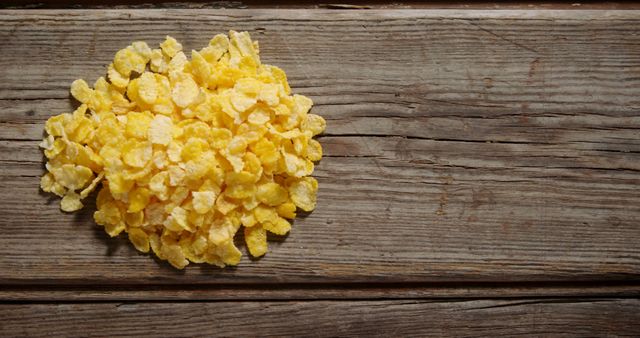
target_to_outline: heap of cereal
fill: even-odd
[[[150,49],[145,42],[137,42],[117,52],[107,71],[108,79],[100,77],[91,89],[84,80],[73,81],[70,94],[83,104],[73,113],[51,117],[44,126],[48,135],[42,142],[48,172],[42,177],[41,188],[62,197],[61,210],[69,212],[83,208],[82,201],[102,182],[102,187],[97,195],[95,219],[111,237],[126,232],[133,245],[141,252],[152,252],[181,270],[190,262],[204,262],[221,266],[238,264],[242,255],[232,240],[242,225],[249,253],[254,256],[264,255],[267,250],[267,231],[279,235],[288,233],[298,208],[308,212],[315,208],[318,183],[310,175],[322,155],[322,147],[312,137],[324,131],[326,121],[318,115],[308,114],[313,102],[305,96],[291,95],[285,74],[280,68],[260,63],[258,44],[252,41],[248,33],[231,31],[228,35],[216,35],[204,49],[191,51],[191,61],[186,58],[180,43],[168,36],[158,49]]]

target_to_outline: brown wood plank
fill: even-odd
[[[341,282],[508,281],[631,280],[640,275],[640,217],[640,118],[636,115],[640,105],[640,11],[275,11],[116,10],[110,11],[0,11],[0,37],[5,42],[0,64],[0,212],[0,284],[163,284]],[[124,237],[110,239],[91,221],[91,210],[66,216],[57,210],[57,201],[38,191],[37,182],[42,170],[42,157],[36,147],[46,117],[72,109],[67,87],[74,78],[96,79],[115,51],[137,38],[156,44],[168,33],[182,41],[187,49],[200,47],[215,33],[229,29],[248,30],[260,41],[263,61],[285,68],[295,91],[310,96],[317,103],[313,110],[328,120],[327,134],[320,139],[326,155],[315,172],[320,182],[318,209],[306,218],[297,220],[288,239],[272,242],[268,256],[255,262],[245,258],[238,268],[224,269],[194,266],[181,273],[133,250]]]
[[[82,9],[114,9],[155,8],[204,9],[208,8],[219,9],[223,8],[238,9],[252,8],[311,9],[325,8],[334,9],[348,9],[352,10],[363,9],[445,9],[525,9],[529,10],[539,9],[639,9],[640,5],[632,2],[612,2],[584,1],[580,2],[555,0],[550,2],[522,1],[505,0],[501,1],[467,1],[457,0],[453,1],[433,0],[427,2],[414,0],[398,2],[387,0],[353,0],[342,3],[330,3],[320,0],[274,0],[212,1],[196,0],[186,1],[164,0],[157,1],[141,0],[7,0],[0,3],[0,8],[21,9],[54,9],[59,8]]]
[[[205,336],[254,336],[258,337],[283,336],[424,336],[428,337],[453,336],[488,336],[513,335],[534,337],[637,336],[640,332],[640,301],[636,299],[561,299],[538,300],[480,300],[449,302],[410,300],[398,301],[304,301],[262,302],[129,303],[67,304],[0,304],[0,333],[4,336],[56,337],[83,336],[163,336],[180,337]]]
[[[45,286],[38,285],[26,286],[4,286],[0,290],[0,299],[5,302],[46,302],[135,301],[181,301],[226,300],[231,301],[248,300],[365,300],[412,299],[438,299],[447,300],[490,298],[502,299],[554,297],[572,298],[587,297],[627,298],[640,297],[640,286],[636,283],[582,283],[568,282],[563,283],[409,283],[391,284],[387,283],[291,284],[266,284],[232,285],[226,284],[204,285],[101,285],[71,286],[67,285]]]

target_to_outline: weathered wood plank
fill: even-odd
[[[626,280],[639,278],[640,154],[640,98],[640,12],[626,11],[268,11],[48,11],[0,12],[0,37],[5,43],[0,64],[0,177],[0,284],[45,284],[250,283],[357,281],[361,282]],[[213,34],[228,29],[249,30],[261,42],[262,60],[285,68],[295,90],[315,99],[314,111],[328,119],[327,133],[321,139],[326,155],[316,170],[321,186],[317,211],[296,221],[292,234],[284,241],[273,242],[270,254],[254,263],[247,259],[236,269],[193,267],[179,273],[133,250],[124,238],[110,239],[90,220],[90,209],[76,215],[62,215],[48,196],[38,193],[37,182],[42,170],[42,157],[36,147],[45,118],[72,109],[67,87],[74,78],[96,79],[115,51],[137,38],[156,44],[168,33],[183,41],[187,49],[202,46]]]
[[[351,1],[347,4],[333,3],[326,3],[316,0],[284,0],[268,1],[254,0],[232,1],[213,1],[209,2],[195,1],[162,1],[150,2],[146,0],[131,0],[114,3],[113,1],[99,0],[9,0],[0,4],[0,8],[17,9],[54,9],[58,8],[77,9],[138,9],[161,8],[192,9],[244,9],[248,8],[311,9],[325,8],[332,9],[349,9],[353,10],[362,9],[456,9],[482,9],[486,10],[505,9],[595,9],[601,10],[628,9],[640,9],[640,5],[630,2],[588,2],[578,3],[558,0],[547,3],[529,3],[522,1],[492,2],[482,1],[434,1],[428,2],[413,0],[400,3],[386,0]]]
[[[318,170],[323,188],[319,194],[320,201],[329,201],[305,219],[296,221],[293,233],[286,241],[273,244],[273,251],[258,262],[244,261],[241,268],[218,272],[211,269],[191,269],[184,274],[157,266],[155,262],[131,249],[124,238],[110,239],[91,222],[89,210],[76,215],[63,215],[57,209],[57,201],[47,205],[48,196],[38,194],[38,177],[9,178],[0,184],[7,193],[1,212],[8,217],[0,222],[6,229],[12,229],[0,249],[4,281],[48,282],[67,279],[78,282],[105,279],[111,283],[159,280],[188,282],[239,281],[240,276],[250,279],[307,281],[344,279],[401,281],[429,279],[433,280],[570,279],[631,278],[636,272],[636,223],[631,219],[618,217],[630,210],[621,206],[627,196],[637,199],[635,191],[620,191],[613,197],[578,189],[580,197],[573,200],[571,209],[563,204],[563,199],[575,189],[562,187],[544,188],[545,183],[486,183],[480,186],[471,177],[447,184],[446,178],[427,177],[419,184],[399,179],[361,179],[346,175],[339,179],[326,177]],[[348,158],[327,158],[322,165],[338,171],[357,171],[363,162],[347,162]],[[398,225],[393,229],[379,228],[373,225],[387,222]],[[438,201],[415,208],[425,200]],[[532,207],[540,211],[541,215],[531,214]],[[381,200],[370,198],[378,195],[387,196]],[[508,189],[517,191],[517,201]],[[349,187],[350,195],[345,195],[345,187]]]
[[[640,285],[636,283],[581,283],[577,282],[555,283],[476,283],[408,283],[392,284],[386,283],[290,284],[255,284],[243,285],[239,284],[187,285],[89,285],[81,286],[65,285],[47,286],[35,285],[31,286],[17,285],[4,286],[0,290],[0,299],[5,302],[34,302],[141,301],[214,301],[226,300],[230,301],[281,300],[375,300],[404,299],[432,299],[451,300],[489,298],[501,299],[553,297],[574,298],[580,297],[617,298],[640,298]]]
[[[169,336],[173,337],[210,336],[254,336],[258,337],[285,336],[424,336],[428,337],[453,336],[489,336],[512,335],[537,337],[630,336],[637,336],[640,331],[640,301],[636,299],[560,299],[537,300],[481,300],[449,302],[410,300],[398,301],[304,301],[263,302],[125,303],[74,304],[0,304],[0,333],[4,336],[56,337],[83,336]]]

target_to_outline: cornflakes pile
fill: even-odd
[[[297,210],[312,211],[316,204],[317,181],[309,176],[322,156],[322,147],[313,137],[325,130],[325,120],[318,115],[308,114],[313,102],[305,96],[292,95],[283,69],[260,63],[258,44],[245,32],[230,31],[229,35],[217,35],[200,51],[192,50],[190,62],[183,52],[181,44],[169,36],[157,49],[150,49],[145,42],[136,42],[117,52],[107,71],[108,79],[100,77],[91,88],[83,79],[73,81],[70,94],[82,103],[74,112],[51,117],[46,123],[47,137],[40,143],[48,160],[46,167],[48,171],[41,179],[41,188],[62,197],[61,210],[70,212],[83,208],[82,200],[102,183],[96,202],[95,220],[112,237],[125,231],[135,247],[145,253],[151,251],[180,270],[191,262],[215,264],[221,267],[240,263],[241,253],[232,240],[242,225],[250,255],[261,256],[267,252],[267,231],[279,235],[288,233]]]

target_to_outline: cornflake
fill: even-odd
[[[322,146],[312,137],[324,131],[327,122],[320,116],[309,113],[313,102],[305,96],[292,95],[284,71],[277,67],[260,63],[258,43],[252,41],[248,33],[230,31],[228,35],[218,34],[200,51],[191,51],[189,61],[179,42],[169,36],[157,49],[152,49],[144,42],[136,42],[117,52],[104,77],[99,78],[92,87],[81,78],[71,84],[71,95],[82,103],[75,112],[52,117],[44,124],[47,135],[40,145],[47,159],[46,170],[40,182],[41,189],[62,197],[61,209],[69,213],[83,208],[82,200],[99,187],[94,218],[111,237],[125,232],[135,248],[142,252],[151,252],[180,270],[191,262],[213,264],[221,267],[240,263],[241,254],[234,242],[234,237],[242,227],[249,254],[257,257],[267,253],[267,232],[282,235],[289,233],[297,208],[310,212],[316,206],[317,181],[309,176],[322,156]]]

